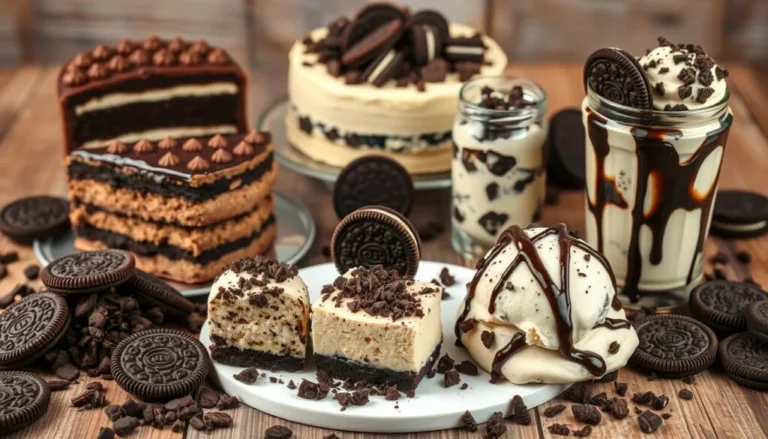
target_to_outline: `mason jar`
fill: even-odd
[[[452,242],[454,249],[469,261],[482,256],[492,247],[503,230],[512,225],[526,226],[538,220],[541,213],[545,191],[546,163],[544,145],[547,133],[546,109],[547,101],[545,92],[534,82],[523,78],[479,77],[466,83],[460,91],[458,109],[452,132],[453,145],[452,170]],[[488,108],[483,103],[484,95],[490,88],[499,96],[522,96],[525,104],[521,106]]]
[[[583,121],[586,132],[586,240],[606,257],[611,264],[621,291],[620,298],[629,307],[650,306],[669,308],[685,302],[692,287],[699,283],[703,274],[704,247],[708,234],[724,150],[733,116],[728,105],[729,93],[720,101],[708,107],[679,111],[640,110],[615,103],[588,89],[582,104]]]

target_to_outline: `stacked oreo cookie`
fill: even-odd
[[[449,24],[445,17],[437,11],[425,10],[411,14],[408,9],[387,3],[372,3],[362,9],[352,20],[342,17],[328,25],[326,36],[315,41],[310,35],[303,40],[308,53],[320,53],[319,62],[325,63],[330,74],[337,77],[344,76],[346,84],[357,84],[367,82],[379,87],[394,79],[400,88],[414,83],[421,92],[425,89],[425,82],[444,82],[447,73],[457,71],[462,82],[479,73],[484,61],[486,47],[480,34],[464,37],[451,37]]]

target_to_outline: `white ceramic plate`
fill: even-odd
[[[342,168],[336,167],[316,161],[299,151],[288,142],[285,132],[285,125],[284,121],[290,105],[288,99],[282,99],[269,106],[259,117],[255,124],[258,130],[271,132],[277,161],[282,165],[304,175],[329,183],[335,182]],[[451,175],[449,170],[444,172],[412,175],[415,190],[422,190],[448,188],[451,186]]]
[[[423,378],[413,399],[402,396],[396,404],[380,396],[372,396],[366,406],[350,406],[343,413],[331,394],[323,401],[314,401],[298,398],[296,390],[290,390],[285,386],[291,379],[298,385],[304,379],[316,381],[314,364],[307,364],[301,373],[277,372],[266,374],[283,380],[285,384],[271,384],[267,378],[260,378],[253,385],[247,385],[232,378],[243,369],[214,363],[213,375],[224,391],[239,398],[245,404],[269,414],[295,422],[339,430],[368,432],[399,433],[446,429],[460,426],[460,417],[466,410],[470,411],[478,422],[484,422],[496,411],[506,412],[513,395],[520,395],[530,409],[550,400],[566,389],[568,385],[516,385],[509,383],[489,384],[489,375],[485,371],[474,377],[461,374],[462,381],[470,385],[465,391],[456,386],[447,389],[442,386],[442,375],[438,374],[433,379]],[[456,285],[446,289],[452,297],[442,302],[442,320],[444,336],[441,355],[447,353],[458,362],[470,358],[464,349],[456,347],[453,331],[456,313],[465,291],[465,284],[471,280],[474,271],[467,268],[440,263],[422,261],[416,278],[422,280],[438,279],[440,270],[446,265],[457,280]],[[323,285],[330,283],[338,276],[335,266],[329,263],[301,269],[300,274],[309,287],[310,298],[314,301],[318,296]],[[207,348],[211,345],[207,321],[200,334],[200,339]]]
[[[277,224],[277,234],[273,247],[268,255],[278,260],[292,264],[298,263],[307,253],[311,247],[316,235],[316,228],[313,218],[305,206],[282,194],[275,192],[275,213]],[[35,254],[43,266],[58,258],[77,252],[74,246],[74,235],[70,230],[65,233],[54,237],[34,241],[33,249]],[[211,283],[190,285],[171,281],[166,282],[177,289],[186,297],[205,295],[209,293]]]

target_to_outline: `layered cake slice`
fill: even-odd
[[[167,41],[151,37],[142,42],[122,41],[115,46],[100,45],[78,55],[63,66],[58,79],[58,92],[62,115],[67,152],[82,146],[86,148],[104,146],[114,139],[126,142],[135,142],[141,139],[158,140],[166,136],[196,136],[243,132],[248,129],[245,106],[246,77],[243,71],[224,50],[210,46],[204,41],[190,42],[177,38]]]
[[[310,306],[307,286],[299,276],[296,266],[276,262],[264,256],[252,259],[248,258],[233,262],[217,279],[212,286],[208,300],[208,315],[212,342],[211,355],[214,361],[226,364],[247,367],[251,366],[292,371],[301,370],[306,356]]]
[[[396,384],[400,390],[415,389],[426,372],[430,370],[439,354],[442,341],[441,308],[442,288],[430,283],[409,280],[399,277],[395,271],[387,271],[380,267],[370,269],[362,268],[352,269],[322,289],[321,296],[313,303],[312,341],[317,368],[338,379],[364,380],[372,384]]]
[[[269,133],[252,132],[248,134],[216,135],[210,137],[166,138],[156,142],[143,139],[135,143],[112,142],[106,147],[78,148],[67,157],[69,194],[71,202],[70,219],[76,236],[75,247],[82,250],[116,248],[134,252],[138,268],[159,276],[189,283],[203,282],[214,279],[225,265],[239,258],[262,254],[269,249],[276,233],[272,188],[278,167],[273,161],[273,149]]]

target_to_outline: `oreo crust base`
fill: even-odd
[[[439,356],[442,343],[440,341],[425,364],[418,372],[411,372],[397,371],[386,368],[376,367],[366,364],[335,356],[329,356],[314,354],[317,369],[325,372],[336,379],[345,380],[349,379],[356,382],[363,380],[370,384],[384,384],[397,385],[398,389],[402,391],[416,388],[422,379],[433,367]]]
[[[219,347],[214,344],[211,348],[211,358],[216,362],[227,365],[243,367],[254,367],[275,370],[283,370],[291,372],[302,371],[304,364],[304,358],[295,357],[287,355],[278,355],[261,351],[247,349],[245,350],[234,347],[227,346]]]

